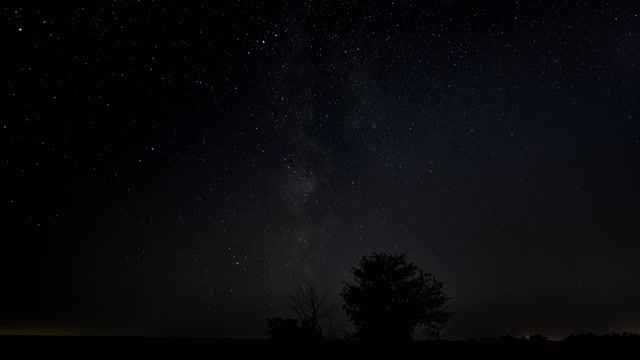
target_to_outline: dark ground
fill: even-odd
[[[0,336],[0,346],[3,350],[3,354],[24,355],[45,355],[49,356],[64,355],[115,355],[119,356],[142,355],[281,355],[289,356],[332,355],[344,356],[363,355],[399,356],[403,355],[426,356],[435,354],[440,355],[615,355],[640,355],[640,339],[636,336],[610,335],[599,336],[593,335],[577,335],[561,341],[528,340],[509,337],[497,339],[493,338],[486,338],[457,341],[418,341],[401,344],[371,344],[341,340],[327,340],[308,342],[301,341],[295,342],[258,339],[164,338],[126,337],[32,336]]]

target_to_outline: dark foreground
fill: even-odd
[[[368,355],[394,356],[465,355],[567,355],[571,354],[590,355],[640,355],[640,338],[618,335],[579,335],[560,341],[530,340],[510,338],[488,338],[459,341],[418,341],[400,344],[370,344],[353,341],[335,340],[307,341],[284,341],[253,339],[158,338],[130,337],[76,337],[54,336],[0,336],[0,344],[3,355],[84,355],[88,356],[103,355],[127,356],[132,355],[273,355],[277,356]]]

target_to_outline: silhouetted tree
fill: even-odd
[[[421,333],[426,340],[439,340],[440,338],[440,330],[427,327],[423,329],[422,329]]]
[[[422,326],[434,330],[440,330],[453,313],[447,311],[446,302],[450,299],[442,291],[443,283],[438,281],[430,274],[425,272],[412,263],[407,262],[405,254],[374,253],[361,259],[358,267],[352,269],[353,282],[345,282],[341,295],[344,301],[344,308],[356,330],[354,337],[364,340],[410,340],[416,326]]]
[[[301,325],[302,332],[308,337],[323,337],[320,325],[320,321],[325,318],[329,317],[331,312],[333,311],[333,307],[328,307],[325,303],[328,294],[320,296],[310,281],[305,281],[304,284],[297,286],[294,291],[289,294],[290,302],[291,307],[295,312]]]
[[[326,303],[327,294],[320,296],[311,282],[307,280],[303,284],[299,284],[293,291],[289,293],[290,307],[296,313],[297,319],[288,318],[284,319],[279,317],[267,319],[267,333],[270,339],[278,339],[323,338],[320,320],[330,317],[333,307],[328,307]]]

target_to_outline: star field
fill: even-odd
[[[82,333],[137,335],[264,337],[264,318],[287,315],[287,291],[307,278],[339,305],[338,291],[361,256],[373,251],[407,252],[409,259],[445,281],[455,314],[444,333],[451,338],[506,334],[639,331],[637,275],[640,162],[640,71],[640,6],[630,2],[459,1],[326,1],[252,2],[222,1],[197,3],[108,1],[97,4],[45,3],[3,4],[1,28],[4,64],[1,127],[4,225],[1,285],[7,295],[0,301],[2,328],[82,329]],[[349,328],[343,313],[335,313],[332,327],[337,335]]]

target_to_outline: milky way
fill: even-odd
[[[5,184],[2,205],[5,213],[2,260],[1,332],[263,337],[265,317],[290,316],[286,294],[300,281],[309,280],[337,306],[324,330],[338,335],[349,328],[337,293],[360,257],[373,251],[398,251],[445,282],[454,316],[443,333],[450,338],[539,332],[558,337],[573,332],[638,331],[640,291],[637,286],[640,150],[639,102],[640,6],[632,2],[584,3],[557,1],[461,1],[250,2],[106,2],[102,4],[14,4],[3,6],[2,169]]]

